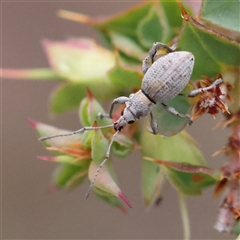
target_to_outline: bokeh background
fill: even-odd
[[[2,239],[181,239],[183,235],[177,195],[173,188],[167,189],[161,205],[146,212],[141,195],[141,157],[137,151],[125,159],[114,159],[114,164],[119,180],[121,188],[133,205],[133,209],[128,209],[128,213],[124,214],[101,201],[92,194],[88,200],[83,199],[89,184],[88,180],[71,193],[60,191],[49,194],[47,190],[51,180],[51,174],[56,165],[35,159],[37,155],[46,155],[46,151],[37,139],[37,135],[27,122],[27,117],[63,128],[75,130],[80,128],[77,111],[66,113],[60,116],[54,116],[50,113],[49,102],[50,93],[59,83],[52,81],[28,81],[3,79],[1,83],[1,142],[2,170],[1,174],[2,208]],[[88,36],[98,40],[97,35],[90,27],[58,18],[56,12],[60,9],[75,11],[92,16],[108,16],[120,12],[137,3],[132,1],[21,1],[1,1],[1,64],[3,68],[28,68],[49,67],[41,43],[42,39],[59,40],[64,40],[70,37],[79,37]],[[220,199],[213,199],[213,187],[204,191],[202,196],[188,198],[188,206],[191,223],[192,239],[235,239],[235,236],[222,234],[213,229],[217,214]],[[213,119],[209,116],[205,116],[186,129],[197,139],[210,167],[218,168],[223,164],[226,157],[219,155],[213,159],[211,155],[225,144],[228,131],[220,129],[212,131],[213,127],[221,118]],[[199,6],[199,2],[192,1],[195,6]]]

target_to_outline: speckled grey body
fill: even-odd
[[[190,118],[189,115],[178,113],[174,108],[166,106],[164,102],[173,98],[181,92],[187,84],[191,76],[194,64],[194,57],[192,53],[184,51],[180,51],[176,52],[170,52],[156,60],[148,69],[147,65],[148,57],[143,61],[143,71],[145,74],[142,83],[142,89],[136,93],[129,96],[129,98],[125,97],[119,97],[112,102],[110,113],[110,117],[114,103],[125,103],[126,107],[123,112],[121,117],[113,124],[116,131],[121,130],[126,125],[132,123],[138,119],[146,116],[150,114],[151,118],[151,126],[154,134],[157,134],[158,128],[156,123],[151,113],[153,105],[156,103],[162,103],[165,109],[171,113],[180,117]],[[157,51],[158,46],[164,46],[160,43],[156,43],[150,51],[150,58],[154,57]],[[190,119],[189,123],[191,123]]]
[[[194,62],[194,57],[192,53],[184,51],[175,52],[169,53],[161,57],[153,63],[144,76],[142,84],[142,89],[149,97],[151,99],[156,102],[164,102],[170,100],[181,92],[187,84],[190,79],[192,73]]]

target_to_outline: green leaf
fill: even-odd
[[[141,61],[142,56],[144,53],[143,49],[140,47],[136,41],[129,37],[116,32],[110,31],[109,30],[109,35],[111,39],[113,46],[117,48],[118,50],[132,58],[134,58],[138,60],[139,61]]]
[[[135,88],[139,88],[141,85],[142,74],[134,69],[125,67],[126,66],[121,66],[118,62],[115,67],[109,71],[108,75],[112,83],[120,88],[126,88],[129,90]]]
[[[240,30],[240,17],[239,12],[240,6],[240,2],[235,0],[220,1],[212,0],[204,0],[202,6],[201,17],[206,20],[221,27],[239,32]]]
[[[233,230],[233,232],[237,235],[240,235],[240,222],[239,219],[236,225]],[[238,236],[237,240],[239,240],[239,236]]]
[[[59,165],[55,171],[53,175],[53,177],[55,184],[59,187],[67,189],[65,190],[70,190],[74,188],[80,184],[84,179],[87,175],[87,170],[89,166],[90,161],[88,160],[80,162],[83,164],[79,165],[76,165],[65,163]]]
[[[111,18],[104,21],[100,22],[95,25],[96,28],[101,31],[104,36],[108,35],[109,31],[111,31],[122,35],[127,37],[127,36],[137,43],[138,43],[138,39],[136,36],[136,29],[139,23],[146,14],[150,10],[152,3],[146,2],[138,5],[128,10],[123,13],[116,16],[111,17]],[[112,41],[111,37],[110,38]]]
[[[192,138],[184,131],[172,137],[164,138],[159,135],[154,135],[148,132],[144,128],[144,131],[141,140],[143,156],[166,161],[170,161],[180,163],[187,163],[192,165],[201,166],[206,166],[205,161],[203,156],[201,152],[197,147]],[[216,181],[214,177],[206,174],[200,173],[188,173],[182,172],[172,169],[161,166],[159,166],[155,163],[143,163],[143,193],[145,202],[150,203],[154,202],[156,200],[156,196],[160,196],[161,192],[160,184],[164,185],[164,182],[160,182],[165,178],[162,175],[168,176],[168,178],[177,189],[182,192],[188,195],[199,194],[203,188],[213,184]]]
[[[187,195],[196,195],[201,194],[201,193],[203,189],[212,185],[216,183],[216,179],[212,176],[202,173],[192,173],[180,172],[176,170],[172,169],[168,169],[168,175],[176,189]]]
[[[93,40],[85,39],[73,39],[63,42],[57,42],[46,40],[42,43],[45,49],[51,66],[59,76],[63,77],[72,82],[88,82],[92,81],[96,83],[97,82],[105,82],[107,77],[107,72],[114,66],[115,62],[115,58],[113,53],[108,50],[101,47],[96,44]]]
[[[158,15],[158,13],[155,6],[153,5],[151,9],[148,13],[149,14],[144,15],[137,28],[137,35],[141,44],[147,48],[151,48],[152,44],[157,41],[161,41],[164,42],[163,38],[164,34],[164,28],[162,24],[160,23],[160,19]]]
[[[142,167],[142,193],[144,200],[145,205],[148,206],[152,205],[158,198],[162,193],[163,189],[164,184],[165,185],[166,181],[164,171],[163,173],[162,168],[159,164],[149,161],[143,160]],[[142,132],[141,138],[140,140],[142,147],[142,154],[143,156],[147,156],[153,158],[158,158],[159,148],[160,150],[159,142],[162,136],[158,135],[154,135],[148,132],[146,128],[147,127],[145,127]]]
[[[92,126],[95,121],[97,121],[99,127],[100,126],[105,126],[109,125],[113,123],[111,119],[107,117],[101,118],[97,116],[100,114],[106,115],[106,113],[105,111],[99,102],[95,99],[89,89],[88,91],[88,96],[82,100],[79,109],[79,117],[81,122],[83,126]],[[102,130],[104,133],[109,132],[110,127],[109,129],[102,129]]]
[[[69,130],[57,128],[53,126],[38,122],[32,119],[28,119],[29,124],[36,130],[40,137],[44,137],[54,135],[61,134],[65,134],[70,132]],[[77,142],[78,140],[82,138],[82,134],[75,134],[77,135],[73,135],[66,137],[68,138],[55,138],[49,139],[43,142],[45,144],[52,147],[56,147],[58,148],[65,147],[70,144],[73,143]]]
[[[91,154],[94,162],[98,164],[101,164],[105,158],[106,157],[106,153],[109,145],[109,141],[105,138],[100,129],[96,130],[94,130],[93,133],[94,133],[92,138],[91,149]]]
[[[104,191],[99,188],[94,188],[93,190],[96,195],[97,196],[101,199],[106,202],[110,205],[115,206],[113,207],[117,207],[124,211],[124,209],[122,201],[117,197]]]
[[[162,165],[168,169],[168,176],[176,187],[178,189],[183,193],[187,195],[198,194],[200,194],[202,189],[203,188],[207,187],[217,182],[217,178],[220,179],[220,174],[211,169],[204,166],[195,165],[184,163],[174,162],[170,161],[166,161],[155,159],[147,158],[145,157],[146,160],[149,160],[157,163],[161,165]],[[184,173],[182,174],[179,173]]]
[[[239,66],[240,60],[240,45],[237,43],[228,39],[228,38],[220,35],[211,31],[190,17],[190,20],[186,24],[180,36],[179,43],[179,49],[186,51],[192,52],[195,57],[195,65],[192,76],[192,79],[196,80],[200,78],[204,75],[210,77],[215,77],[218,73],[223,74],[228,71],[233,70],[233,68]]]
[[[86,95],[86,87],[90,88],[96,98],[100,100],[106,100],[104,101],[111,99],[115,96],[116,96],[119,89],[113,88],[113,85],[109,84],[109,82],[103,83],[85,82],[81,82],[83,83],[72,83],[60,85],[52,94],[51,99],[52,111],[57,114],[59,114],[78,108],[81,101]],[[98,90],[101,89],[101,91]]]
[[[148,49],[151,48],[154,42],[164,42],[166,43],[172,40],[179,32],[182,22],[181,14],[177,3],[174,1],[160,1],[152,4],[152,6],[148,13],[144,15],[138,26],[137,31],[137,35],[141,44]]]
[[[116,157],[124,158],[126,157],[132,152],[133,148],[133,142],[128,138],[124,135],[119,133],[116,137],[114,142],[112,146],[112,151]]]
[[[168,181],[166,178],[166,176],[162,170],[161,172],[161,166],[155,163],[148,161],[144,160],[142,164],[142,192],[144,200],[145,206],[149,207],[150,206],[155,203],[160,196],[161,196],[164,189],[165,185]]]

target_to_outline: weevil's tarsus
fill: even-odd
[[[102,113],[98,113],[98,114],[97,118],[101,120],[105,118],[111,118],[109,114],[108,113],[104,114]]]
[[[63,134],[59,134],[50,136],[42,137],[37,140],[42,141],[48,140],[54,138],[60,137],[64,137],[73,135],[86,131],[92,130],[96,130],[100,129],[109,128],[114,126],[114,124],[109,124],[111,125],[102,126],[92,127],[94,126],[88,127],[84,127],[78,130],[71,132]]]
[[[218,85],[224,82],[223,81],[221,78],[219,78],[215,80],[211,85],[207,87],[201,88],[196,89],[187,94],[179,94],[180,96],[193,97],[194,97],[203,92],[206,91],[210,90]]]
[[[115,138],[119,132],[120,131],[116,131],[114,135],[112,137],[111,141],[109,145],[106,153],[105,158],[103,161],[98,167],[96,171],[92,181],[87,192],[85,196],[85,198],[86,200],[89,196],[92,189],[94,185],[98,175],[101,169],[107,161],[109,159],[111,147],[115,139]]]

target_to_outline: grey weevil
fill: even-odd
[[[194,66],[194,56],[192,53],[185,51],[174,51],[174,47],[169,47],[161,42],[155,42],[149,52],[149,54],[143,61],[142,66],[142,70],[144,74],[141,90],[135,93],[131,93],[129,97],[122,96],[117,98],[112,101],[108,117],[112,118],[113,108],[115,104],[125,104],[125,107],[119,119],[112,124],[104,126],[94,127],[92,126],[84,127],[78,130],[65,134],[61,134],[39,138],[41,141],[57,137],[69,136],[72,135],[89,130],[93,130],[114,127],[115,131],[116,131],[112,138],[108,147],[104,161],[99,166],[95,174],[85,198],[88,198],[91,190],[97,178],[98,173],[108,159],[109,159],[111,147],[115,138],[122,128],[128,124],[132,124],[137,120],[150,114],[150,131],[154,134],[160,133],[158,129],[158,123],[153,116],[152,111],[154,105],[161,104],[165,110],[176,116],[183,118],[187,118],[190,126],[193,122],[188,114],[180,113],[172,107],[165,104],[165,102],[172,99],[178,95],[189,97],[195,97],[201,92],[209,90],[222,83],[222,79],[220,78],[216,80],[208,87],[196,89],[187,94],[181,94],[181,92],[189,82]],[[157,51],[162,48],[166,49],[167,53],[156,60]],[[101,115],[100,115],[102,117],[106,117]]]

